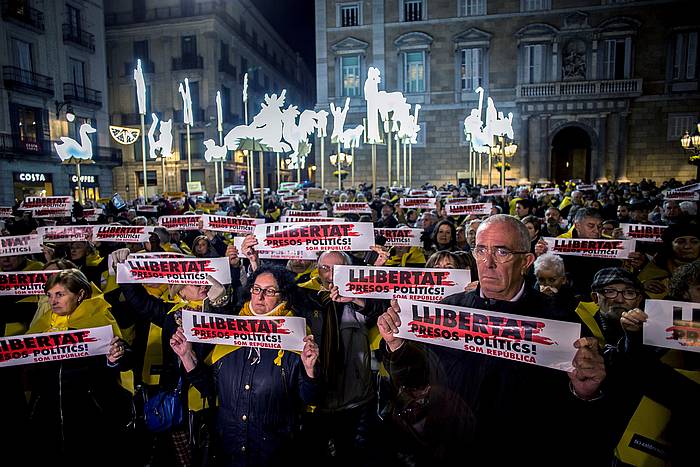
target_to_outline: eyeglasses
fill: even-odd
[[[504,247],[497,247],[489,248],[482,245],[478,245],[474,248],[473,253],[476,259],[482,262],[486,262],[488,258],[488,255],[491,255],[497,263],[506,263],[512,260],[514,255],[519,254],[526,254],[530,251],[514,251]]]
[[[605,298],[612,299],[616,299],[620,293],[623,297],[623,298],[627,300],[631,300],[637,298],[639,294],[638,290],[631,289],[619,290],[611,288],[605,288],[600,291]]]
[[[330,265],[320,265],[316,267],[319,271],[328,272],[332,270],[334,266]]]
[[[254,295],[258,295],[262,294],[267,297],[273,297],[281,293],[277,290],[273,288],[262,288],[256,285],[255,285],[251,287],[251,293]]]

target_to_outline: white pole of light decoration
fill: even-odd
[[[246,150],[244,154],[246,158],[246,165],[248,172],[247,181],[248,195],[249,199],[252,199],[254,186],[253,171],[253,163],[252,159],[253,157],[252,151],[250,152]],[[243,89],[243,93],[242,95],[243,99],[244,119],[245,125],[248,125],[248,75],[247,71],[244,75]]]
[[[281,180],[280,157],[280,153],[277,151],[275,152],[276,156],[276,173],[277,189],[279,189],[280,184]]]
[[[190,132],[190,128],[193,124],[192,103],[188,78],[185,78],[184,83],[184,88],[182,83],[179,84],[179,88],[178,90],[181,95],[183,102],[183,122],[186,127],[186,146],[187,152],[188,174],[188,183],[191,182],[191,155]]]
[[[403,140],[402,150],[403,160],[403,186],[406,187],[407,185],[407,140],[405,137]]]
[[[389,190],[391,186],[392,180],[392,173],[391,175],[392,167],[392,147],[391,138],[392,140],[391,133],[391,116],[388,119],[388,132],[386,132],[387,152],[388,159],[387,174],[388,179],[387,184],[387,189]],[[386,121],[384,124],[385,126],[384,130],[386,130],[387,125]]]
[[[140,115],[142,142],[142,160],[143,176],[144,196],[144,200],[148,200],[147,189],[147,172],[145,130],[146,98],[146,88],[140,59],[138,59],[136,68],[133,75],[136,85],[137,100],[138,106],[138,111]],[[80,184],[80,177],[78,177],[79,181]]]
[[[217,91],[216,97],[215,99],[216,103],[217,117],[217,129],[219,136],[219,144],[222,145],[222,141],[223,139],[222,135],[223,131],[222,124],[222,107],[220,91]],[[213,162],[215,171],[215,183],[216,193],[219,193],[218,163],[215,159]]]

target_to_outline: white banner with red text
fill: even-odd
[[[293,250],[320,251],[334,250],[343,251],[369,251],[374,243],[374,229],[372,223],[354,223],[344,222],[342,223],[321,223],[308,225],[284,223],[261,224],[256,226],[255,235],[261,249],[278,250],[286,249]]]
[[[212,258],[133,258],[129,256],[125,262],[117,265],[117,283],[124,284],[175,284],[198,285],[210,285],[206,277],[210,275],[222,284],[231,284],[231,277],[228,257]]]
[[[589,239],[559,238],[543,237],[547,244],[548,252],[560,255],[566,255],[590,257],[614,259],[627,259],[630,253],[635,251],[635,240],[623,240]]]
[[[665,348],[695,352],[700,352],[700,307],[697,303],[666,300],[655,300],[651,299],[644,302],[644,310],[649,317],[643,327],[643,344]]]

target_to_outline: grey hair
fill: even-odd
[[[341,251],[332,250],[328,251],[325,251],[320,254],[316,262],[320,262],[322,258],[323,258],[328,255],[335,255],[341,257],[343,260],[343,264],[346,265],[350,265],[352,264],[352,260],[350,256],[345,252]]]
[[[545,269],[554,271],[557,276],[561,277],[565,276],[565,265],[563,259],[559,256],[555,254],[551,253],[547,253],[540,256],[535,260],[534,265],[534,271],[537,275],[541,270]]]
[[[508,224],[506,225],[517,234],[514,237],[516,241],[516,248],[520,251],[530,251],[530,237],[526,226],[519,220],[515,217],[504,214],[499,214],[495,215],[492,215],[482,222],[477,231],[477,237],[481,231],[493,224]]]
[[[696,202],[692,201],[684,201],[679,204],[680,209],[686,214],[692,216],[696,216],[697,214],[697,206]]]
[[[586,218],[594,218],[602,220],[602,216],[599,210],[592,208],[580,208],[574,213],[573,223],[578,223],[582,222]]]

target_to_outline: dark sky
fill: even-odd
[[[314,4],[314,0],[253,0],[254,4],[291,48],[299,52],[314,76],[315,74]]]

